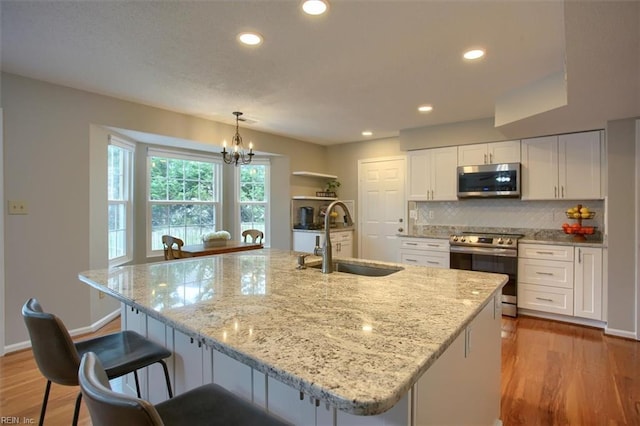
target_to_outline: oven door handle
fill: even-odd
[[[500,248],[471,247],[465,246],[450,246],[450,253],[472,254],[476,254],[493,256],[504,257],[517,257],[517,250],[512,249]]]

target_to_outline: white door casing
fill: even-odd
[[[405,195],[406,173],[406,157],[388,157],[362,160],[358,160],[358,195],[360,207],[358,257],[373,260],[397,262],[399,245],[398,233],[406,233],[406,199]]]

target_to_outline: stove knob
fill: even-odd
[[[466,243],[466,238],[464,237],[463,237],[459,240],[464,243],[465,241]]]
[[[454,242],[457,242],[458,241],[458,237],[456,236],[454,236],[453,239]]]
[[[502,238],[499,238],[497,242],[499,244],[503,244],[504,242]]]
[[[512,239],[508,239],[506,243],[506,244],[510,245],[514,244],[513,243]]]

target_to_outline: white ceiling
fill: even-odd
[[[73,1],[2,1],[2,67],[4,71],[227,123],[235,121],[231,111],[241,110],[250,121],[242,126],[322,144],[331,144],[365,140],[360,131],[372,130],[374,139],[395,136],[403,129],[492,117],[497,99],[555,73],[564,72],[566,50],[564,4],[559,1],[368,1],[332,0],[328,15],[314,18],[301,13],[299,1]],[[258,48],[241,47],[234,39],[239,32],[250,29],[260,32],[266,41]],[[476,64],[462,60],[463,50],[479,45],[487,49],[487,56]],[[434,104],[434,112],[420,115],[416,108],[421,103]]]

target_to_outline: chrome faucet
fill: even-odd
[[[353,221],[348,209],[342,201],[336,200],[327,207],[324,220],[324,227],[325,237],[322,249],[319,244],[319,236],[316,237],[316,246],[314,249],[314,255],[318,256],[322,256],[322,273],[328,274],[333,272],[332,251],[330,237],[330,226],[329,222],[331,213],[336,206],[341,206],[346,215],[347,225],[352,227]]]

